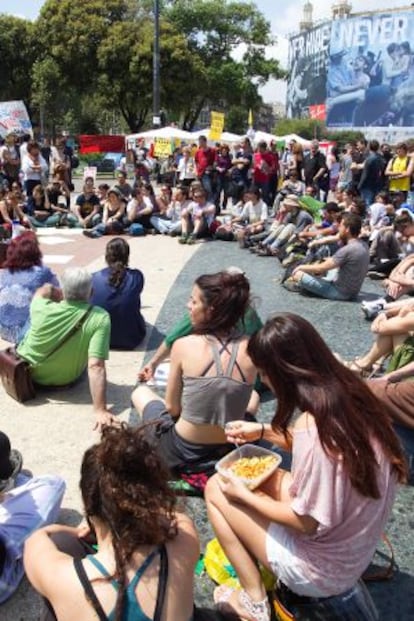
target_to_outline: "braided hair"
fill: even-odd
[[[119,237],[115,237],[108,242],[105,253],[105,259],[109,269],[109,284],[117,288],[119,288],[125,276],[129,260],[130,249],[128,243],[123,239]]]

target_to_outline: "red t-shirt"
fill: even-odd
[[[200,177],[205,173],[207,168],[214,165],[216,153],[214,148],[209,147],[196,149],[195,158],[197,176]]]
[[[255,152],[253,161],[254,165],[253,172],[253,178],[256,183],[265,183],[269,180],[270,176],[274,174],[277,169],[277,160],[275,154],[271,152],[267,151],[263,153],[259,152]]]

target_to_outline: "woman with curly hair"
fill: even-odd
[[[97,549],[90,546],[80,535],[87,530],[57,524],[41,529],[27,539],[24,556],[26,573],[34,588],[48,600],[48,610],[45,619],[63,621],[127,621],[188,621],[192,618],[194,568],[199,555],[199,544],[193,524],[188,517],[176,511],[176,498],[168,484],[168,474],[157,455],[145,439],[143,431],[124,427],[116,429],[106,427],[103,432],[101,442],[87,450],[82,461],[80,487],[87,521],[94,536]]]
[[[273,316],[249,341],[248,354],[277,398],[277,410],[271,423],[264,425],[240,421],[233,424],[227,435],[229,441],[240,443],[256,440],[260,437],[291,451],[293,456],[291,473],[280,469],[253,492],[234,478],[223,479],[217,475],[207,485],[206,496],[209,518],[228,558],[238,574],[243,591],[219,587],[215,593],[215,601],[223,607],[250,621],[270,621],[270,613],[256,558],[278,577],[277,598],[298,619],[315,619],[374,621],[378,618],[373,604],[359,578],[369,564],[390,514],[398,483],[406,480],[406,467],[400,445],[392,427],[389,412],[364,383],[338,361],[311,324],[297,315],[286,313]]]
[[[241,270],[202,275],[196,279],[188,305],[192,327],[192,334],[176,340],[171,348],[171,361],[165,403],[147,386],[138,386],[132,394],[132,401],[144,422],[157,421],[155,436],[160,452],[174,475],[179,476],[197,473],[212,474],[216,461],[235,447],[227,443],[224,428],[227,422],[243,417],[247,411],[254,413],[252,390],[256,375],[256,370],[247,353],[248,339],[236,325],[246,314],[250,301],[250,286],[248,280]]]
[[[138,346],[144,338],[146,333],[146,324],[141,312],[141,295],[144,285],[144,275],[140,270],[128,268],[130,251],[128,243],[120,237],[115,237],[108,242],[105,253],[105,259],[108,267],[93,274],[92,279],[92,290],[91,303],[107,310],[111,318],[111,336],[110,345],[111,349],[132,350]]]

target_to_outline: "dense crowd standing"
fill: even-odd
[[[413,147],[400,143],[393,154],[388,146],[362,140],[325,155],[314,140],[307,151],[293,141],[281,152],[263,142],[254,149],[247,137],[238,145],[210,147],[202,135],[197,146],[179,148],[159,170],[159,190],[150,183],[155,161],[145,147],[126,153],[113,187],[85,177],[83,190],[71,206],[73,154],[61,137],[53,147],[26,140],[18,148],[12,135],[0,149],[2,172],[1,223],[5,238],[13,233],[2,273],[2,336],[19,345],[18,352],[34,366],[35,380],[47,388],[75,382],[87,367],[97,427],[103,430],[102,441],[85,453],[81,474],[81,490],[87,522],[78,529],[51,524],[37,531],[26,544],[25,561],[28,578],[47,601],[45,619],[71,620],[73,599],[79,600],[78,619],[190,619],[192,612],[193,572],[198,555],[197,535],[189,519],[178,511],[168,481],[171,474],[203,489],[217,459],[244,441],[273,444],[293,454],[291,473],[280,469],[255,493],[230,478],[210,477],[205,494],[210,521],[239,578],[242,589],[218,588],[214,596],[219,609],[252,621],[270,621],[270,611],[256,560],[278,576],[276,598],[299,617],[307,609],[310,618],[376,620],[375,608],[359,579],[370,559],[390,513],[397,484],[405,482],[407,473],[403,453],[394,431],[412,434],[413,389],[402,380],[412,376],[414,305],[402,297],[414,290],[413,259],[414,216],[412,203]],[[375,341],[368,353],[348,363],[336,359],[311,324],[294,314],[278,314],[263,326],[250,305],[250,287],[245,275],[235,268],[199,277],[194,283],[186,316],[178,323],[140,374],[142,380],[153,379],[157,364],[172,351],[165,403],[146,387],[138,387],[131,397],[145,424],[137,430],[120,427],[106,405],[105,361],[110,346],[121,349],[136,346],[145,335],[145,324],[139,312],[144,275],[128,267],[129,246],[123,237],[112,238],[105,249],[108,267],[92,276],[82,269],[65,271],[61,290],[53,274],[44,268],[34,232],[16,235],[16,223],[27,229],[49,226],[82,226],[85,236],[158,233],[178,236],[178,242],[189,245],[201,239],[234,241],[257,256],[281,261],[286,269],[284,284],[288,289],[337,300],[355,300],[365,276],[384,279],[385,297],[362,307],[371,320]],[[65,484],[58,478],[20,476],[21,461],[2,434],[0,442],[0,530],[0,575],[4,583],[0,602],[10,597],[23,575],[21,552],[27,534],[56,519]],[[271,425],[255,421],[260,398],[253,388],[264,388],[256,375],[279,399]],[[67,343],[45,361],[42,355],[68,324],[81,322],[75,345]],[[15,316],[15,325],[7,324],[15,284],[25,291],[24,310]],[[33,498],[39,505],[35,520],[30,510],[24,524],[3,516],[19,514]],[[363,382],[389,354],[393,357],[385,378]],[[130,312],[126,335],[119,310],[126,303]]]

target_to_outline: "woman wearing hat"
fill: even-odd
[[[91,229],[84,229],[83,234],[88,237],[95,238],[110,234],[121,234],[124,229],[123,219],[125,214],[126,205],[121,192],[117,187],[112,187],[108,192],[106,201],[104,202],[102,223]]]
[[[11,449],[10,440],[6,434],[0,431],[0,604],[7,600],[14,592],[18,586],[24,574],[23,559],[23,548],[26,538],[39,528],[56,520],[65,489],[65,483],[60,477],[47,475],[40,477],[31,477],[25,473],[21,472],[22,464],[22,457],[18,450]]]

